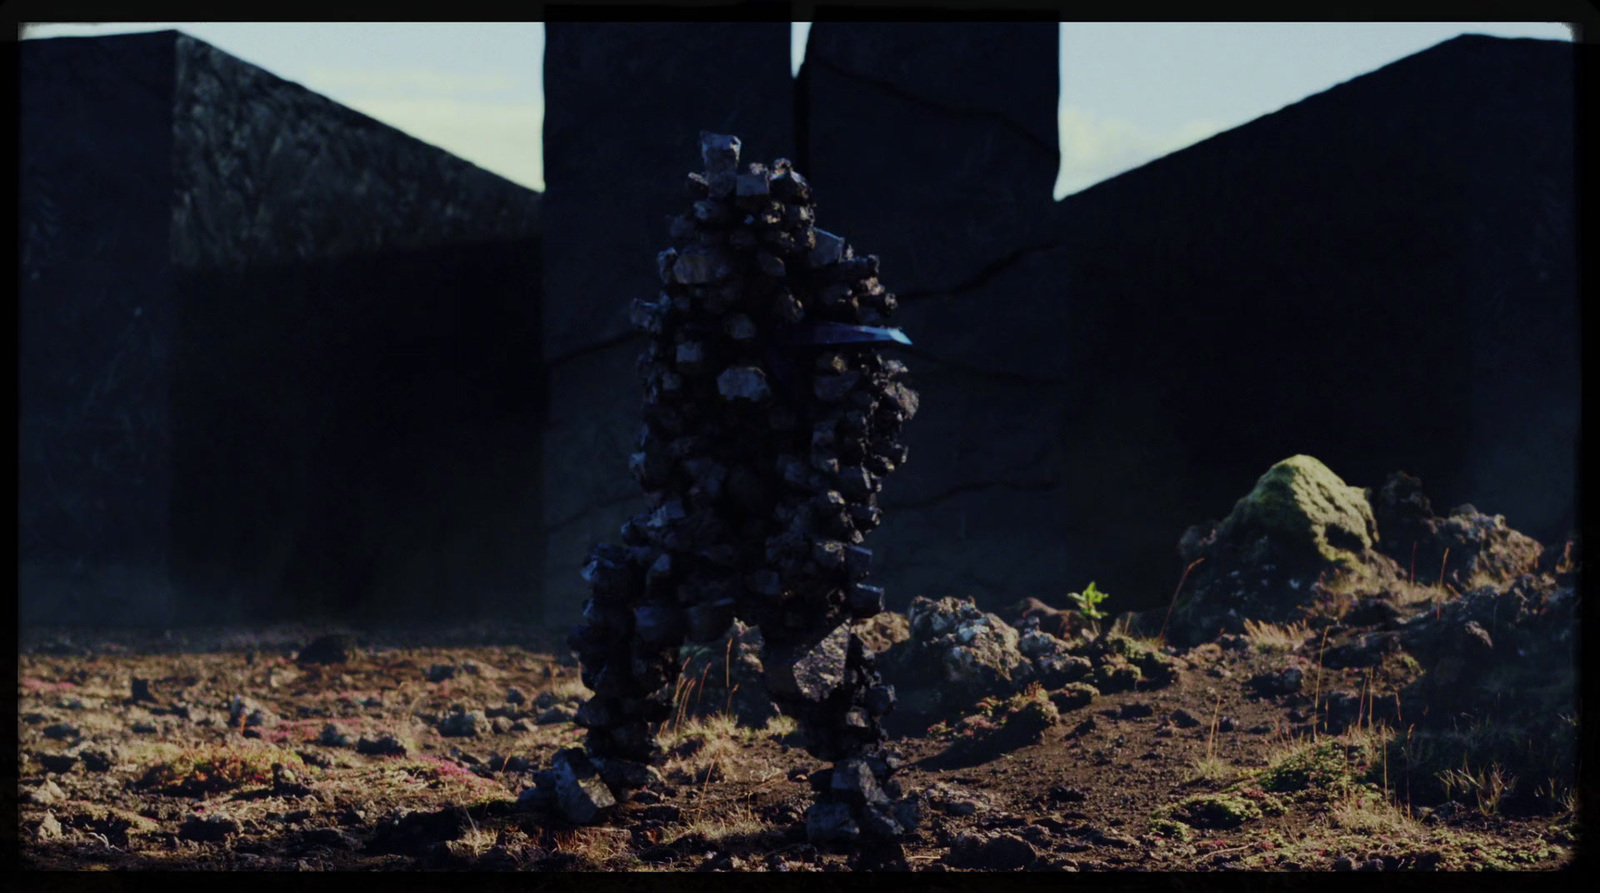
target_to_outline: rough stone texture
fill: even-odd
[[[578,620],[585,594],[578,571],[593,544],[616,535],[622,524],[645,506],[646,498],[626,469],[640,432],[638,376],[636,362],[643,339],[630,339],[582,354],[549,368],[549,418],[543,434],[544,475],[542,510],[546,555],[542,576],[543,622],[555,628],[565,628]]]
[[[152,34],[23,42],[23,249],[19,583],[23,622],[164,623],[382,610],[384,619],[526,603],[538,584],[538,478],[527,465],[539,452],[538,196],[459,159],[174,31]]]
[[[1312,456],[1296,455],[1277,463],[1259,478],[1253,490],[1239,501],[1217,529],[1217,541],[1228,543],[1248,557],[1255,543],[1269,539],[1327,562],[1354,569],[1378,539],[1377,525],[1363,489],[1347,485],[1324,464]]]
[[[71,620],[91,614],[110,622],[170,614],[166,530],[172,477],[170,389],[174,318],[170,297],[174,272],[168,261],[167,227],[172,191],[174,44],[170,33],[97,40],[36,40],[20,43],[20,162],[18,347],[18,575],[20,620]]]
[[[703,645],[691,645],[684,648],[685,661],[681,677],[696,679],[698,696],[688,705],[685,715],[699,717],[726,712],[736,717],[740,726],[761,729],[778,713],[766,686],[761,652],[764,644],[760,630],[736,619],[721,640]]]
[[[1037,859],[1037,853],[1031,844],[1015,834],[1001,833],[987,840],[971,835],[963,835],[955,840],[946,859],[949,864],[964,868],[993,871],[1013,871],[1026,868]]]
[[[436,244],[530,237],[538,224],[538,203],[534,194],[476,166],[185,35],[176,35],[173,160],[181,191],[172,213],[171,260],[182,268],[276,264],[361,253],[426,248]]]
[[[1444,581],[1462,592],[1487,585],[1504,584],[1536,568],[1543,552],[1539,542],[1509,527],[1503,515],[1486,515],[1470,505],[1459,506],[1444,517],[1434,515],[1430,500],[1422,493],[1420,479],[1396,471],[1375,495],[1374,513],[1379,525],[1379,549],[1407,569],[1407,578],[1425,586]]]
[[[1034,676],[1034,669],[1019,649],[1019,631],[995,615],[982,612],[970,598],[944,598],[936,601],[918,596],[909,607],[910,638],[891,649],[883,658],[884,678],[895,686],[905,717],[930,722],[959,716],[985,697],[1008,695]]]
[[[553,763],[556,803],[563,816],[574,823],[583,824],[591,822],[603,811],[615,805],[617,801],[591,761],[581,750],[570,748],[557,753]]]
[[[809,33],[804,73],[809,138],[800,164],[828,201],[828,219],[879,254],[896,276],[897,292],[906,296],[958,288],[1023,246],[1050,240],[1044,224],[1059,166],[1057,104],[1059,33],[1055,23],[906,23],[816,22]],[[865,145],[885,160],[883,165],[861,165],[858,160]]]
[[[543,349],[554,405],[545,431],[546,563],[543,574],[545,621],[554,627],[575,623],[584,596],[575,572],[589,546],[611,537],[644,503],[636,485],[622,474],[638,433],[639,381],[634,362],[645,339],[630,327],[630,302],[655,293],[660,285],[652,258],[665,240],[667,216],[683,210],[681,179],[661,174],[697,164],[692,140],[704,128],[759,136],[764,154],[788,155],[793,111],[788,24],[550,23],[546,36],[545,213],[560,223],[547,231]]]
[[[846,662],[850,630],[847,624],[842,624],[814,641],[798,642],[770,650],[766,662],[766,684],[773,693],[810,701],[821,701],[831,696],[847,677]]]
[[[377,254],[235,271],[214,270],[187,275],[178,293],[186,308],[173,397],[187,412],[175,421],[174,463],[186,471],[174,486],[175,575],[189,589],[206,595],[187,606],[195,617],[241,611],[255,615],[303,616],[328,613],[395,621],[527,606],[539,579],[539,478],[539,366],[532,352],[538,256],[521,243],[490,244]]]

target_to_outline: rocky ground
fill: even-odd
[[[805,813],[821,767],[761,693],[757,630],[685,651],[678,714],[663,726],[661,778],[586,827],[569,823],[534,783],[556,752],[581,740],[573,715],[587,694],[556,633],[504,626],[418,633],[287,628],[152,635],[24,630],[18,661],[18,813],[22,867],[34,869],[351,869],[823,871],[1360,870],[1561,869],[1571,867],[1578,839],[1575,643],[1579,601],[1571,549],[1539,546],[1467,506],[1440,518],[1402,477],[1378,493],[1337,490],[1327,469],[1276,467],[1225,521],[1186,534],[1191,564],[1172,609],[1099,617],[1116,599],[1034,599],[991,614],[962,599],[916,600],[905,614],[881,614],[866,630],[901,698],[891,726],[905,790],[922,792],[923,824],[898,853],[861,854],[807,843]],[[1431,571],[1392,558],[1429,549],[1444,559]],[[1315,509],[1279,516],[1281,499]],[[1294,551],[1296,537],[1329,548]]]

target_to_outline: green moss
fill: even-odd
[[[1246,822],[1261,818],[1264,813],[1256,804],[1240,796],[1227,794],[1202,794],[1186,798],[1171,807],[1170,817],[1195,828],[1224,829],[1237,828]]]
[[[1100,691],[1092,684],[1080,683],[1069,683],[1049,696],[1059,711],[1068,711],[1081,708],[1091,703],[1100,696]]]
[[[1189,826],[1166,815],[1158,815],[1150,824],[1151,831],[1164,837],[1180,841],[1187,841],[1193,839],[1194,833]]]
[[[1260,536],[1313,550],[1323,561],[1353,570],[1362,565],[1359,553],[1372,548],[1376,524],[1364,490],[1346,484],[1320,461],[1308,455],[1295,455],[1276,464],[1260,477],[1252,491],[1238,501],[1219,531],[1221,537],[1241,543]]]
[[[1060,722],[1059,710],[1039,684],[1034,684],[1007,701],[1000,717],[1002,734],[1006,740],[1037,742],[1046,730]]]
[[[1248,783],[1266,792],[1299,795],[1302,799],[1329,800],[1371,787],[1368,778],[1382,771],[1374,759],[1377,755],[1365,744],[1351,743],[1336,739],[1327,739],[1300,748],[1254,776]]]
[[[1142,674],[1139,668],[1120,657],[1109,657],[1101,665],[1096,668],[1092,677],[1093,684],[1102,692],[1116,692],[1132,690],[1142,679]]]

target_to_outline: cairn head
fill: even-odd
[[[700,131],[700,147],[702,159],[708,174],[730,173],[735,171],[740,158],[741,142],[737,136],[717,134],[706,131]]]

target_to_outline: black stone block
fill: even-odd
[[[22,180],[19,399],[19,584],[23,621],[167,624],[382,609],[390,619],[526,604],[539,518],[524,462],[539,451],[538,195],[175,31],[110,37],[33,40],[20,43]]]

